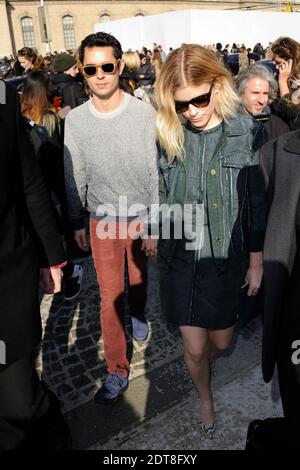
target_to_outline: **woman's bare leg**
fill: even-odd
[[[210,388],[209,377],[209,339],[208,330],[200,327],[182,326],[180,329],[183,341],[184,354],[184,358],[191,377],[200,399],[200,420],[209,424],[214,422],[213,400]]]
[[[181,326],[180,331],[182,336],[184,352],[184,359],[195,387],[199,395],[201,407],[200,410],[200,420],[206,423],[214,423],[213,399],[210,387],[210,375],[209,370],[218,356],[219,352],[227,349],[231,343],[235,327],[231,327],[224,330],[208,330],[204,328],[188,326]]]
[[[216,356],[217,357],[219,352],[227,350],[231,344],[234,332],[234,326],[231,327],[223,330],[211,330],[208,332],[209,336],[209,342],[210,340],[212,359]]]

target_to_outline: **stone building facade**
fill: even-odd
[[[117,1],[111,0],[45,0],[43,4],[47,6],[50,28],[51,40],[48,44],[42,41],[42,28],[39,18],[38,8],[42,2],[38,0],[0,0],[0,57],[13,55],[24,46],[34,47],[42,54],[52,51],[60,51],[70,49],[76,49],[82,39],[87,35],[94,32],[94,24],[109,21],[140,15],[152,15],[175,10],[196,8],[209,9],[257,9],[278,10],[278,2],[260,1],[213,0],[167,1],[149,0],[135,1],[121,0]]]

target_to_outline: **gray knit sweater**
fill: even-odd
[[[134,204],[138,204],[149,208],[151,204],[158,204],[158,173],[155,128],[155,111],[151,106],[125,93],[124,100],[120,107],[110,113],[101,114],[95,109],[91,100],[72,110],[66,118],[64,150],[66,186],[70,217],[73,222],[75,228],[82,228],[82,212],[85,204],[93,216],[101,214],[102,210],[98,207],[113,207],[117,216],[124,217],[125,211],[120,209],[120,196],[122,196],[122,207],[127,199],[128,208]],[[134,216],[140,212],[137,206],[129,212],[129,216]]]

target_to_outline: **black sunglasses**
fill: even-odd
[[[203,108],[208,106],[210,102],[212,90],[214,83],[214,81],[213,81],[208,92],[204,94],[198,96],[188,101],[176,101],[175,99],[175,108],[176,112],[180,114],[186,112],[189,108],[190,104],[198,108]]]
[[[18,51],[18,56],[26,56],[33,57],[34,55],[34,51],[32,49],[24,47],[25,48],[23,48],[19,50]]]
[[[119,62],[119,59],[117,63],[92,64],[88,64],[81,67],[83,74],[89,77],[92,77],[96,75],[99,67],[102,70],[104,74],[113,74],[118,66]]]
[[[280,47],[281,47],[285,48],[289,50],[290,48],[289,44],[287,44],[285,40],[283,40],[277,45]]]

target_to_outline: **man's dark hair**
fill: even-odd
[[[218,50],[222,50],[222,44],[218,42],[216,45],[216,49]]]
[[[120,43],[115,37],[107,33],[103,32],[97,32],[89,35],[82,41],[78,51],[79,53],[79,60],[83,65],[85,47],[89,48],[96,47],[112,47],[115,58],[118,60],[122,58],[123,51]]]

